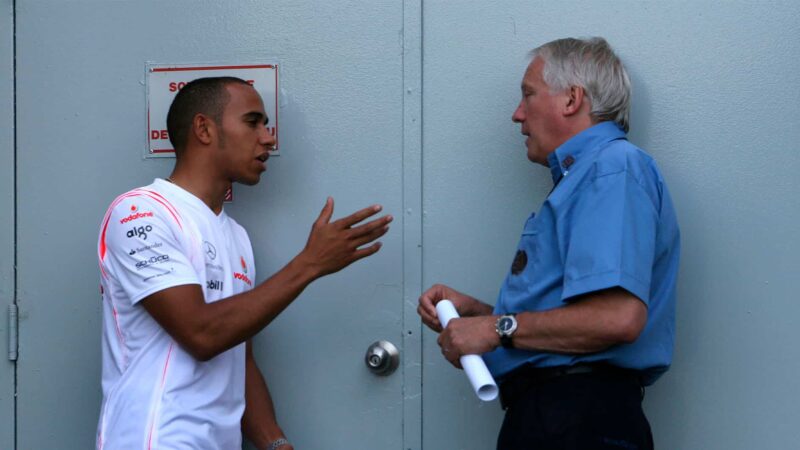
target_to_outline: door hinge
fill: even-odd
[[[10,304],[8,310],[8,328],[9,332],[8,341],[8,359],[11,361],[16,361],[18,357],[18,307],[14,304]]]

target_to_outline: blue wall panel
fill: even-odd
[[[631,139],[657,158],[672,192],[683,234],[683,254],[679,284],[676,355],[673,368],[647,394],[645,405],[655,432],[657,448],[683,450],[789,448],[800,442],[800,385],[795,380],[800,364],[797,352],[800,279],[800,242],[795,233],[800,216],[800,91],[796,88],[800,71],[800,5],[796,2],[642,2],[624,1],[520,2],[428,2],[424,4],[424,246],[424,285],[444,281],[493,303],[511,260],[525,217],[539,206],[552,185],[548,171],[526,161],[523,139],[510,117],[519,100],[519,86],[530,48],[565,36],[605,36],[625,61],[635,83]],[[442,360],[433,333],[424,334],[424,443],[426,448],[490,448],[502,417],[498,407],[478,404],[461,375]],[[439,427],[442,416],[453,416],[459,426]],[[471,432],[491,428],[493,433]]]

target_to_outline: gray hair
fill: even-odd
[[[532,59],[539,57],[543,60],[543,78],[552,91],[561,91],[573,86],[581,86],[585,91],[591,104],[591,117],[595,122],[614,121],[627,132],[629,128],[629,119],[631,92],[631,83],[624,66],[605,39],[598,37],[585,39],[565,38],[547,43],[531,51],[530,55]]]

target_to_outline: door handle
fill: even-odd
[[[389,375],[395,371],[399,365],[399,351],[393,344],[385,340],[379,340],[370,345],[365,356],[365,363],[368,369],[376,375],[383,376]]]

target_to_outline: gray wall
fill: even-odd
[[[25,71],[16,81],[27,93],[17,118],[31,134],[16,150],[43,155],[46,165],[30,167],[30,186],[68,170],[75,175],[69,188],[87,195],[81,203],[58,191],[76,214],[38,223],[32,213],[19,241],[32,249],[56,229],[73,230],[63,237],[79,248],[93,249],[98,217],[113,194],[165,174],[172,161],[143,161],[133,149],[143,144],[143,64],[157,48],[163,60],[180,59],[210,44],[215,50],[209,59],[250,58],[254,42],[268,55],[288,60],[297,116],[310,119],[284,125],[295,134],[297,147],[324,148],[331,142],[343,149],[358,130],[335,128],[337,115],[364,112],[337,108],[337,98],[350,94],[315,79],[350,76],[338,65],[351,60],[371,95],[362,108],[385,108],[381,95],[389,95],[395,112],[381,125],[395,129],[383,137],[368,134],[376,152],[393,147],[391,180],[406,184],[394,194],[421,199],[424,217],[420,231],[412,209],[402,244],[396,237],[390,245],[404,252],[404,300],[413,304],[415,273],[422,273],[422,286],[443,281],[493,303],[526,216],[538,207],[551,186],[546,169],[528,164],[518,126],[511,123],[529,48],[561,36],[605,35],[626,61],[635,85],[631,140],[655,156],[672,191],[683,233],[683,255],[679,286],[677,345],[673,369],[647,392],[646,404],[659,449],[735,450],[790,448],[800,441],[800,388],[794,378],[800,367],[798,341],[800,242],[789,228],[800,220],[800,92],[797,88],[800,65],[800,4],[795,2],[471,1],[410,3],[380,3],[398,17],[376,25],[358,21],[370,1],[314,8],[310,3],[288,4],[273,12],[260,2],[244,2],[269,20],[231,14],[227,5],[209,2],[191,14],[198,20],[192,29],[159,12],[162,2],[17,2],[19,16],[48,31],[18,30],[24,42],[17,47],[22,68],[35,56],[53,71]],[[81,274],[68,298],[88,301],[76,319],[75,306],[54,303],[54,313],[66,319],[50,327],[49,341],[21,342],[23,349],[53,347],[54,337],[79,334],[81,341],[50,358],[35,354],[28,358],[47,361],[30,376],[22,411],[57,409],[79,416],[75,432],[83,443],[92,441],[99,399],[99,306],[93,256],[88,250],[77,259],[64,247],[48,248],[55,262]],[[501,417],[498,405],[478,403],[462,375],[442,360],[432,332],[423,333],[422,444],[428,450],[491,448]],[[0,256],[0,309],[11,303],[14,290],[11,1],[0,2]],[[273,209],[343,188],[321,180],[305,180],[292,161],[288,145],[273,167],[283,167],[268,183],[237,198],[255,204],[264,190]],[[23,274],[19,299],[31,319],[43,314],[42,305],[24,301],[37,295],[58,300],[61,291],[32,270]],[[12,434],[11,364],[0,361],[0,447],[5,448]],[[259,250],[270,263],[262,266],[261,279],[300,241],[299,232],[289,241],[275,240]],[[370,78],[370,61],[383,61],[372,44],[405,57],[390,59],[395,76],[377,80]],[[114,130],[81,129],[82,136],[47,134],[51,124],[91,124],[114,121]],[[241,207],[241,216],[289,228],[300,212],[267,218]],[[308,153],[310,164],[347,174],[349,159],[320,160]],[[290,330],[303,324],[301,310],[290,309],[275,329]],[[45,210],[49,201],[43,189],[25,193],[30,208]],[[403,412],[406,442],[412,442],[418,418],[412,410]],[[356,274],[310,291],[311,296],[324,297],[325,288],[359,283]],[[26,434],[46,433],[36,416],[20,419]],[[422,99],[421,159],[417,165],[416,105]],[[299,40],[286,38],[299,22],[317,30]],[[93,152],[91,162],[74,168],[70,152]],[[357,199],[343,199],[342,211],[368,201],[366,187]],[[292,411],[290,398],[276,395],[289,416],[302,417],[302,407]],[[149,26],[114,26],[146,14]],[[45,383],[55,379],[69,387],[52,396]],[[329,99],[325,107],[301,108],[312,98]],[[36,82],[59,96],[39,99]],[[327,33],[333,33],[348,44],[330,47]],[[403,139],[402,180],[396,141]],[[94,27],[69,27],[86,19],[95,21]],[[364,28],[384,40],[361,39]],[[422,94],[414,83],[418,68],[422,73]],[[114,161],[102,157],[108,150],[121,153]],[[172,11],[194,4],[186,1],[171,4]],[[418,234],[423,236],[422,254],[415,253]],[[5,319],[0,316],[0,339],[5,340]],[[397,33],[397,44],[387,45],[389,32]],[[134,170],[119,173],[119,159]],[[212,43],[203,29],[219,31]],[[21,256],[35,268],[35,254]],[[407,402],[419,402],[412,386]],[[363,127],[370,128],[370,114],[363,114]],[[422,37],[416,41],[416,26],[422,22]],[[94,191],[99,183],[109,192]],[[81,105],[80,113],[66,106]]]
[[[4,344],[9,334],[6,317],[8,306],[14,302],[15,283],[14,276],[14,146],[13,57],[13,12],[11,0],[0,0],[0,343]],[[13,448],[14,415],[14,364],[7,359],[6,345],[0,345],[0,448]]]
[[[799,340],[800,242],[795,233],[800,216],[800,91],[797,87],[800,80],[800,4],[796,2],[649,2],[615,1],[532,2],[516,1],[458,3],[430,1],[424,3],[424,266],[425,285],[444,281],[493,303],[510,263],[525,217],[539,206],[552,185],[546,169],[528,164],[519,127],[509,120],[519,100],[519,88],[528,49],[561,36],[604,35],[625,59],[635,86],[631,139],[656,157],[672,192],[682,230],[683,253],[678,291],[677,342],[673,368],[647,394],[645,405],[653,426],[658,449],[793,449],[800,440],[800,385],[796,378],[800,368]],[[424,442],[427,448],[477,448],[467,435],[460,439],[453,428],[439,429],[434,418],[454,413],[465,429],[500,426],[498,410],[477,404],[459,374],[442,361],[432,332],[424,334]],[[461,399],[466,408],[451,408],[453,399]]]

